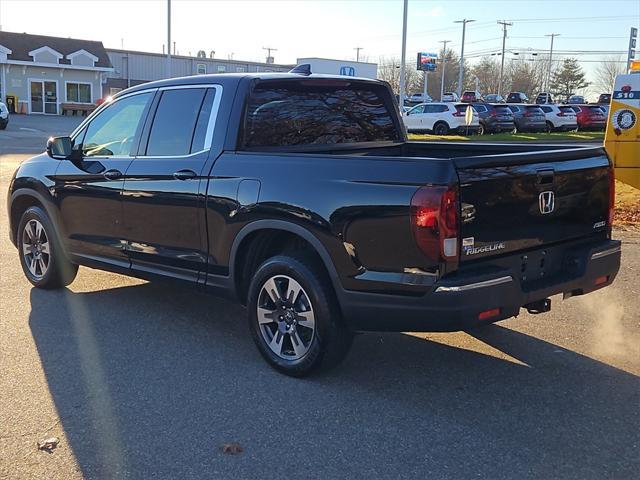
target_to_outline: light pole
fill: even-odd
[[[550,87],[550,81],[552,66],[552,61],[553,49],[554,39],[555,37],[561,35],[557,33],[553,33],[551,34],[547,34],[544,36],[551,37],[551,41],[549,58],[549,62],[547,78],[546,86],[545,90],[546,90],[548,94],[548,91]]]
[[[355,47],[354,50],[356,50],[356,62],[359,62],[360,54],[360,50],[362,50],[365,48],[363,47]]]
[[[403,9],[403,23],[402,40],[401,63],[400,67],[399,98],[399,105],[401,109],[404,105],[405,85],[406,48],[407,26],[407,20],[408,0],[404,0]]]
[[[446,41],[441,41],[438,43],[443,43],[442,58],[441,66],[442,70],[441,77],[441,92],[440,101],[444,101],[442,100],[444,93],[445,69],[446,67],[446,46],[450,41],[448,40],[444,40]]]
[[[507,32],[507,26],[510,26],[514,24],[503,21],[498,21],[497,23],[503,26],[503,38],[502,45],[501,64],[498,90],[497,95],[501,95],[502,91],[503,75],[504,70],[505,48]]]
[[[167,49],[166,70],[166,74],[167,78],[171,78],[171,0],[167,0]]]
[[[459,69],[458,84],[457,93],[460,98],[462,94],[462,86],[464,71],[464,48],[465,38],[466,24],[475,21],[470,19],[464,19],[459,21],[454,21],[454,23],[463,23],[462,38],[462,42],[460,60]]]

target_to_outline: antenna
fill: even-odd
[[[271,47],[263,47],[262,49],[267,51],[268,53],[268,55],[266,59],[266,63],[268,64],[272,64],[274,63],[274,59],[271,54],[272,51],[277,51],[278,49]]]

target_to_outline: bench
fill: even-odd
[[[68,103],[67,103],[61,103],[62,115],[67,115],[67,111],[71,115],[77,115],[75,114],[87,116],[97,108],[97,106],[93,104]]]

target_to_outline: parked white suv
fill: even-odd
[[[459,96],[454,92],[446,92],[442,95],[441,102],[459,102],[460,100]]]
[[[547,131],[567,131],[576,130],[578,127],[576,113],[570,106],[556,105],[543,104],[539,106],[544,111],[547,127]]]
[[[427,103],[432,101],[432,98],[428,95],[425,96],[424,93],[414,93],[407,99],[411,102],[414,102]]]
[[[4,130],[6,127],[8,123],[9,119],[9,112],[6,106],[3,102],[0,102],[0,130]]]
[[[432,132],[437,135],[446,135],[452,131],[460,133],[477,133],[480,127],[478,114],[469,104],[463,103],[446,103],[435,103],[421,104],[414,107],[403,116],[403,120],[408,132]],[[465,123],[465,119],[467,108],[470,108],[472,112],[472,121],[468,127]]]

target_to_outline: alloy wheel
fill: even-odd
[[[299,360],[308,352],[315,335],[315,316],[309,297],[301,285],[291,277],[284,275],[276,275],[269,278],[263,285],[260,291],[257,304],[257,317],[262,338],[273,352],[281,358],[287,360]]]
[[[25,225],[22,236],[22,249],[24,260],[28,270],[34,278],[39,279],[43,278],[49,267],[51,257],[49,240],[42,224],[37,219],[31,219]]]

